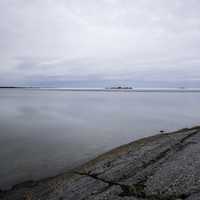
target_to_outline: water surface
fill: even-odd
[[[129,93],[121,92],[70,91],[57,91],[13,89],[0,89],[0,178],[0,188],[4,188],[20,182],[32,179],[38,179],[55,175],[80,164],[106,151],[115,147],[143,137],[158,133],[161,130],[174,130],[178,128],[188,127],[199,124],[200,120],[200,93],[181,93],[167,92],[163,93],[155,92],[148,93],[144,92],[139,93],[133,92]]]

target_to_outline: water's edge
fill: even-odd
[[[36,187],[45,188],[52,184],[53,183],[63,182],[67,181],[72,178],[72,179],[76,179],[77,173],[75,172],[83,173],[82,175],[84,175],[85,171],[86,171],[91,168],[95,165],[107,159],[113,158],[114,157],[118,157],[121,155],[123,155],[129,151],[131,150],[129,149],[134,147],[134,149],[137,145],[144,144],[154,141],[158,141],[159,143],[159,140],[165,137],[170,137],[174,138],[182,133],[186,135],[181,140],[181,142],[183,142],[188,138],[199,132],[200,128],[200,126],[196,126],[194,127],[181,129],[177,131],[168,133],[162,133],[152,136],[143,138],[124,145],[118,147],[101,155],[90,161],[72,170],[70,170],[62,174],[60,174],[56,176],[43,179],[36,181],[32,180],[21,183],[14,186],[9,190],[6,191],[0,190],[0,198],[3,198],[10,194],[14,192],[14,196],[16,191],[20,191],[19,193],[24,191],[26,192]],[[95,175],[91,175],[94,176],[95,178]],[[58,186],[59,188],[59,183]]]

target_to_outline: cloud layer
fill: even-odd
[[[92,87],[93,81],[102,81],[137,80],[150,80],[148,81],[161,80],[171,81],[178,80],[199,80],[200,78],[200,2],[197,0],[156,0],[152,1],[146,0],[87,0],[83,1],[79,0],[0,0],[0,84],[24,84],[49,83],[53,84],[59,82],[66,83],[72,81],[79,83],[82,81],[89,81]]]

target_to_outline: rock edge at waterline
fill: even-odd
[[[100,156],[80,167],[70,172],[51,178],[39,181],[30,181],[15,186],[9,191],[0,192],[0,199],[3,200],[87,200],[164,200],[200,200],[200,127],[194,127],[190,129],[183,129],[176,132],[161,134],[139,140],[120,147]]]

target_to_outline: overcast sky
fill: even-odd
[[[91,87],[95,82],[118,81],[152,81],[200,81],[200,0],[0,0],[0,85],[38,84],[49,83],[54,84],[63,83],[76,82],[77,86],[81,86],[82,82],[87,81]]]

